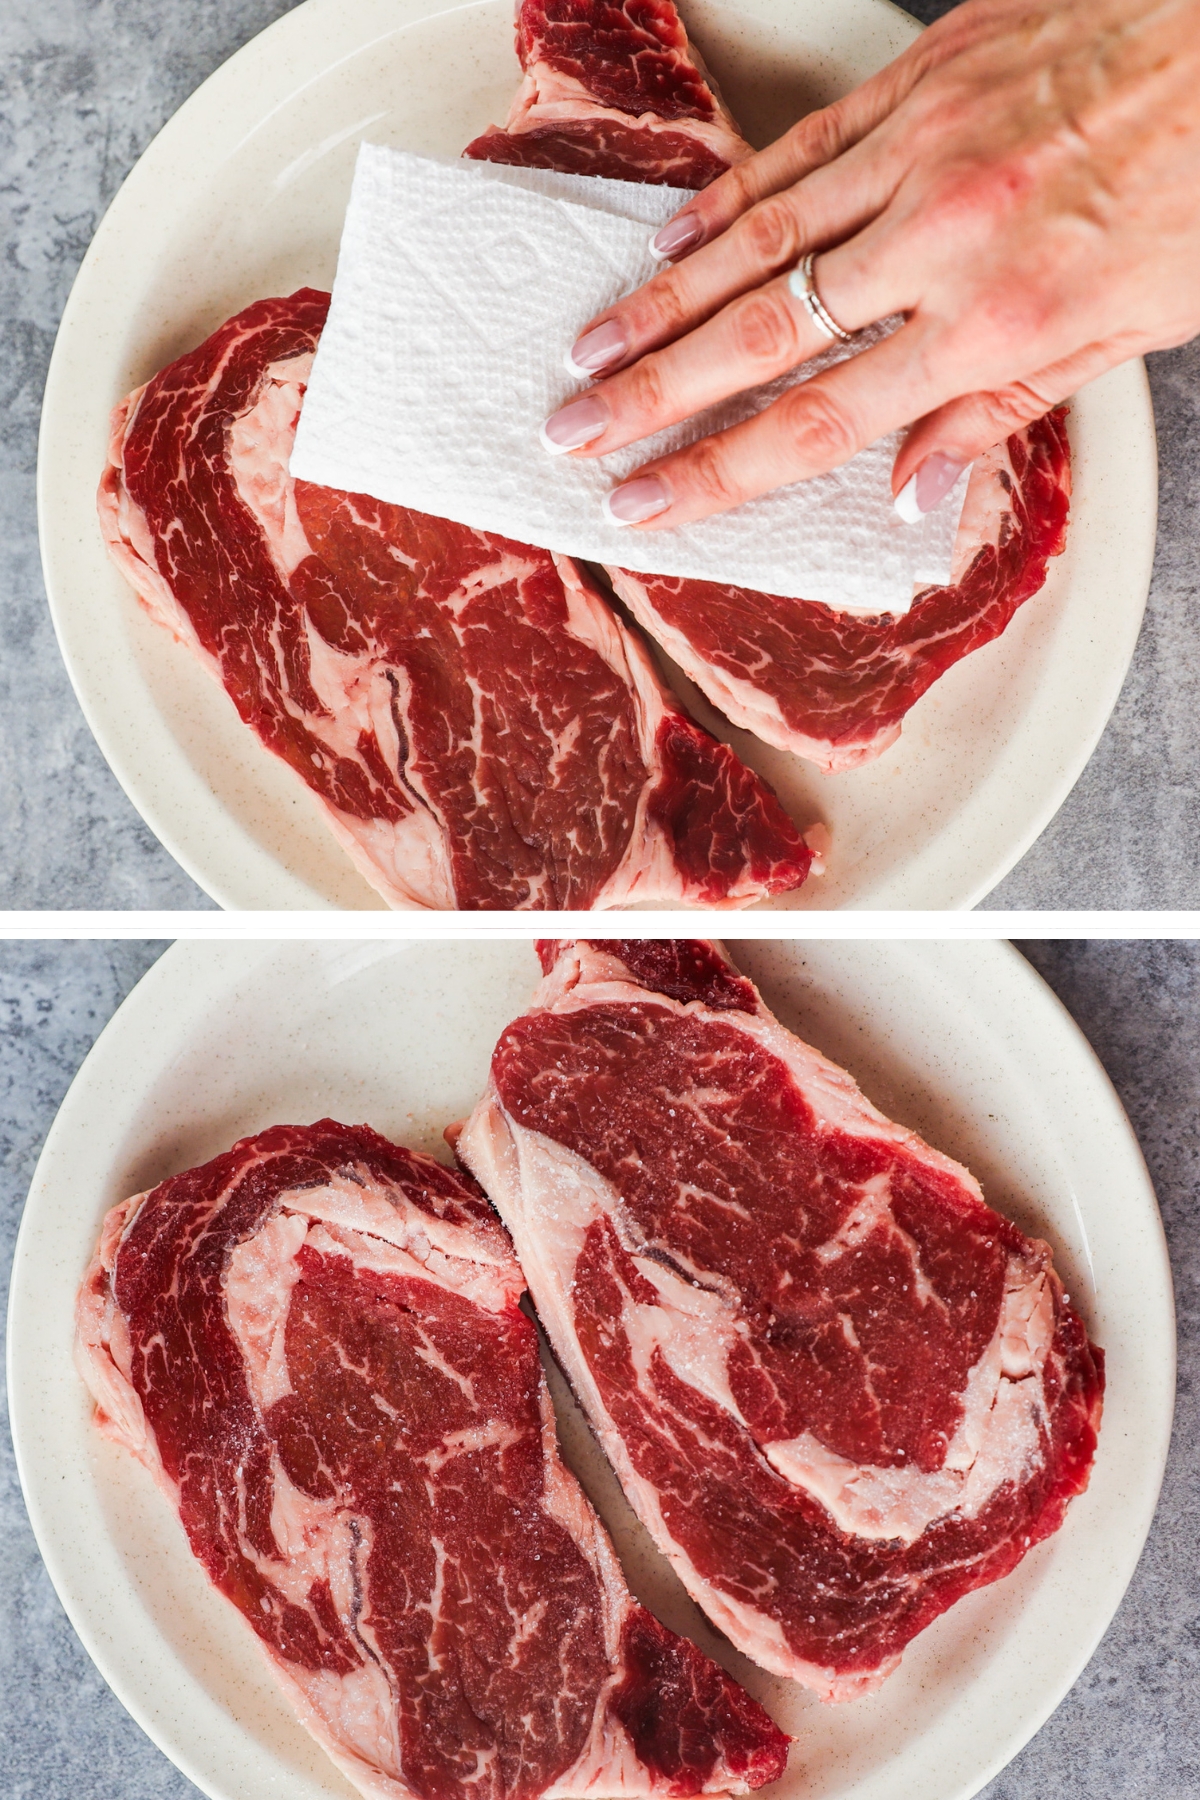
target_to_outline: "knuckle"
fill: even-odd
[[[736,164],[720,178],[722,204],[730,204],[735,214],[743,213],[755,205],[759,198],[751,168],[757,159],[753,158],[743,164]]]
[[[1027,352],[1039,343],[1053,324],[1057,308],[1051,297],[1041,291],[1037,283],[1030,280],[1029,284],[1006,283],[994,286],[990,292],[980,297],[977,318],[978,326],[993,349],[1008,354]]]
[[[629,371],[624,380],[625,410],[631,411],[640,419],[652,419],[658,416],[664,406],[666,395],[661,366],[656,356],[649,356],[644,358]]]
[[[783,434],[796,461],[802,466],[821,470],[839,466],[855,454],[859,447],[858,436],[852,420],[838,401],[816,382],[808,382],[792,390],[779,401]]]
[[[985,242],[996,223],[995,195],[990,172],[978,167],[957,164],[942,167],[924,188],[915,220],[926,244],[935,255],[952,247],[957,253]],[[935,122],[921,151],[935,157],[942,126]],[[922,134],[914,132],[914,141]]]
[[[1041,416],[1051,403],[1027,382],[1017,381],[978,396],[983,425],[997,440]]]
[[[948,276],[954,302],[952,318],[948,304],[941,305],[941,347],[957,369],[975,378],[970,385],[1004,387],[1007,372],[1014,367],[1038,368],[1052,361],[1056,343],[1071,336],[1071,311],[1053,281],[1041,279],[1036,271],[1026,269],[1019,280],[1003,270],[997,275],[988,267],[981,277],[969,270],[964,277]]]
[[[758,292],[735,304],[731,310],[730,323],[736,348],[743,358],[755,364],[770,365],[773,370],[790,366],[799,360],[801,352],[795,312],[781,294]]]
[[[758,262],[773,267],[795,260],[799,254],[799,230],[793,207],[784,195],[761,202],[745,216],[744,227],[749,249]]]
[[[840,103],[819,109],[805,116],[787,133],[792,148],[806,166],[817,166],[833,159],[841,152],[843,135],[842,110]]]
[[[949,243],[984,245],[1022,213],[1045,180],[1039,153],[1008,152],[984,158],[973,153],[947,159],[945,145],[960,123],[943,108],[928,121],[928,149],[933,156],[941,154],[944,165],[927,190],[923,210],[932,231],[946,233]]]
[[[645,291],[645,316],[637,321],[638,328],[653,338],[674,337],[694,322],[690,317],[683,283],[677,270],[668,269],[655,276]]]
[[[949,143],[957,143],[962,132],[970,129],[973,117],[977,116],[978,101],[967,88],[943,76],[936,76],[924,84],[910,106],[905,122],[911,143],[923,152],[935,151]]]
[[[724,510],[738,503],[742,497],[728,465],[728,458],[717,439],[703,439],[693,447],[688,456],[687,469],[689,485],[716,510]]]

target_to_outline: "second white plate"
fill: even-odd
[[[527,1004],[538,970],[528,943],[186,944],[170,949],[108,1025],[68,1093],[36,1170],[14,1263],[9,1337],[12,1420],[21,1476],[40,1550],[73,1624],[118,1697],[159,1746],[212,1800],[350,1800],[351,1790],[290,1713],[243,1622],[209,1587],[172,1514],[140,1466],[93,1430],[90,1400],[71,1362],[73,1299],[108,1206],[274,1122],[363,1121],[414,1146],[447,1155],[441,1130],[474,1105],[499,1030]],[[873,1696],[835,1709],[753,1667],[713,1635],[637,1525],[559,1382],[555,1389],[566,1450],[609,1526],[640,1598],[728,1666],[798,1740],[791,1769],[769,1800],[967,1800],[1028,1740],[1076,1678],[1110,1620],[1134,1568],[1153,1512],[1170,1432],[1174,1343],[1170,1277],[1153,1192],[1125,1116],[1089,1047],[1047,988],[1012,949],[996,944],[740,943],[730,948],[784,1022],[850,1069],[876,1104],[976,1171],[991,1202],[1054,1246],[1059,1269],[1107,1359],[1109,1393],[1090,1489],[1070,1506],[1065,1526],[1005,1580],[963,1600],[911,1645],[898,1672]]]

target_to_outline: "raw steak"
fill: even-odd
[[[360,1128],[325,1120],[311,1127],[278,1126],[112,1210],[79,1298],[78,1357],[102,1430],[142,1460],[177,1511],[194,1553],[219,1591],[242,1613],[301,1719],[360,1792],[379,1800],[740,1793],[776,1778],[785,1766],[787,1739],[724,1671],[633,1603],[601,1523],[561,1462],[533,1326],[518,1307],[524,1284],[507,1239],[472,1180]]]
[[[108,550],[149,611],[178,637],[225,688],[246,725],[309,786],[335,835],[369,883],[395,908],[586,909],[632,904],[740,906],[802,884],[813,857],[767,785],[686,716],[658,678],[643,648],[573,560],[367,498],[291,481],[287,458],[329,295],[307,290],[250,306],[118,406],[98,505]]]
[[[786,1031],[710,943],[571,942],[541,946],[547,975],[529,1010],[502,1034],[488,1090],[456,1144],[508,1225],[542,1323],[636,1510],[698,1603],[738,1647],[765,1667],[839,1701],[873,1689],[896,1667],[906,1643],[962,1595],[1004,1575],[1062,1522],[1067,1501],[1087,1483],[1101,1407],[1103,1361],[1064,1295],[1048,1250],[987,1207],[972,1175],[872,1108],[848,1076]]]
[[[524,75],[504,128],[493,126],[466,148],[466,157],[698,190],[754,152],[741,136],[683,26],[672,0],[517,0],[516,45]]]
[[[948,667],[1002,633],[1018,608],[1044,585],[1048,559],[1064,550],[1070,492],[1070,466],[1064,409],[1057,409],[981,457],[974,465],[956,543],[951,586],[923,590],[907,614],[872,618],[726,585],[642,574],[608,567],[615,590],[641,625],[654,636],[724,716],[766,741],[835,773],[873,759],[898,739],[905,714]]]
[[[922,591],[906,616],[873,618],[723,584],[644,575],[608,566],[615,590],[642,626],[656,638],[715,706],[736,725],[833,773],[873,759],[898,739],[903,717],[934,681],[961,658],[1001,634],[1020,605],[1043,587],[1048,559],[1063,550],[1070,491],[1069,451],[1061,408],[980,458],[973,472],[956,544],[952,585]],[[527,0],[518,8],[517,49],[526,72],[504,132],[493,130],[468,147],[467,155],[494,161],[536,161],[545,166],[700,188],[719,173],[685,176],[667,165],[656,171],[661,120],[686,118],[698,92],[683,30],[670,0],[632,9],[638,24],[605,0]],[[629,112],[653,100],[653,118],[631,119],[623,131],[629,168],[590,167],[549,126],[532,153],[527,143],[541,94],[556,94],[563,80],[570,86],[572,131],[584,135],[591,119],[602,136],[616,96],[625,95]],[[640,27],[680,46],[679,57],[636,56]],[[721,108],[729,132],[737,126]],[[750,153],[745,144],[729,163]]]

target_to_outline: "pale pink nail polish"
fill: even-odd
[[[918,506],[923,514],[932,511],[951,490],[966,464],[940,452],[934,452],[923,461],[916,472],[916,495]]]
[[[569,373],[584,378],[596,375],[618,362],[627,352],[629,345],[627,331],[618,320],[607,321],[580,337],[571,348],[565,359]]]
[[[652,256],[660,260],[669,260],[699,241],[703,231],[702,222],[697,216],[684,213],[668,221],[652,238],[649,246]]]
[[[627,526],[641,523],[665,511],[671,503],[670,493],[665,482],[656,475],[636,477],[612,490],[604,497],[603,508],[612,523],[619,526]]]
[[[540,435],[543,446],[552,455],[563,454],[587,444],[602,434],[611,422],[610,407],[598,394],[586,394],[562,407],[542,424]]]
[[[895,510],[906,523],[917,523],[926,514],[935,509],[951,490],[967,464],[939,452],[933,452],[925,459],[894,499]]]

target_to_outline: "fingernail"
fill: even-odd
[[[599,373],[621,359],[628,350],[628,337],[624,327],[619,321],[612,320],[604,323],[581,336],[567,353],[564,359],[568,372],[577,377],[585,378]]]
[[[934,452],[927,457],[895,498],[894,505],[896,511],[904,522],[914,524],[931,511],[946,497],[967,465],[942,453]]]
[[[926,458],[916,472],[916,498],[919,509],[923,514],[932,511],[950,491],[967,464],[936,451]]]
[[[665,511],[671,503],[669,491],[665,482],[657,475],[637,477],[613,489],[603,498],[603,508],[610,521],[616,526],[627,526],[641,523]]]
[[[703,229],[702,222],[697,216],[684,213],[670,220],[652,237],[649,247],[651,255],[660,260],[667,260],[697,242],[702,235]]]
[[[894,497],[894,509],[904,523],[909,524],[919,523],[922,515],[917,499],[917,477],[915,473]]]
[[[543,447],[552,455],[560,455],[591,442],[605,431],[611,420],[609,405],[597,394],[586,394],[564,406],[548,418],[541,428],[540,436]]]

